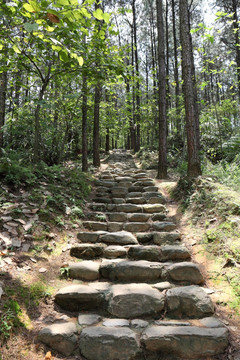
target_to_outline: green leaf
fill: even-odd
[[[59,57],[61,61],[66,62],[69,60],[67,52],[65,50],[61,50],[59,53]]]
[[[21,54],[21,52],[15,43],[12,48],[13,48],[13,49],[17,54]]]
[[[103,20],[104,19],[103,16],[103,11],[99,8],[93,12],[93,16],[97,19],[99,20]]]
[[[57,0],[56,2],[56,6],[61,6],[70,5],[69,0]]]
[[[29,12],[35,12],[35,10],[32,5],[31,5],[28,3],[24,3],[23,5],[24,9],[28,11]]]
[[[0,50],[4,49],[3,48],[3,45],[1,43],[0,45]]]
[[[108,24],[109,24],[110,20],[110,14],[108,13],[104,13],[103,16],[104,21]]]
[[[58,52],[62,50],[62,48],[60,46],[52,45],[52,48],[53,50]]]
[[[41,9],[38,4],[36,0],[29,0],[30,5],[31,5],[36,12],[39,12]]]
[[[37,31],[38,29],[38,24],[34,23],[34,24],[29,23],[25,23],[24,26],[25,30],[28,32]]]
[[[77,60],[80,66],[82,66],[84,61],[83,60],[83,59],[80,55],[79,57],[78,55]]]
[[[86,8],[81,8],[81,12],[83,15],[84,16],[90,19],[91,18],[91,14],[88,12]]]

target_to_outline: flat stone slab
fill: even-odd
[[[78,338],[77,333],[77,327],[75,323],[71,322],[65,322],[63,323],[57,323],[46,327],[41,330],[38,335],[38,340],[43,343],[47,345],[53,349],[66,356],[70,356],[77,347]]]
[[[147,186],[149,187],[144,187],[143,190],[143,192],[157,192],[158,191],[158,187],[156,186]]]
[[[141,186],[137,186],[133,185],[135,186],[130,186],[128,189],[129,193],[132,192],[143,192],[143,187]]]
[[[107,214],[109,221],[114,222],[123,222],[127,221],[128,216],[127,215],[126,213],[107,213]]]
[[[102,222],[88,221],[84,221],[83,224],[84,227],[90,230],[96,231],[100,230],[102,231],[106,231],[108,230],[107,225],[106,223]]]
[[[164,221],[166,218],[166,214],[156,213],[158,214],[152,214],[152,218],[151,216],[152,221]]]
[[[110,245],[112,246],[108,246],[104,251],[104,252],[103,256],[107,258],[113,259],[126,256],[127,252],[127,249],[125,247],[116,245]]]
[[[105,243],[108,244],[126,245],[131,244],[138,244],[137,240],[135,236],[129,232],[125,231],[122,231],[118,232],[114,232],[105,234],[100,236],[100,241]]]
[[[104,248],[105,250],[106,246],[105,244],[80,244],[76,246],[75,246],[70,249],[70,255],[78,258],[87,259],[92,259],[97,258],[103,256]]]
[[[135,198],[142,197],[142,192],[131,192],[127,194],[126,199]]]
[[[172,231],[176,229],[176,224],[175,224],[171,222],[164,221],[160,222],[156,221],[152,224],[152,229],[155,231],[162,231],[166,232],[168,231]]]
[[[119,222],[109,222],[108,225],[108,230],[109,232],[113,232],[122,231],[123,227],[123,224]]]
[[[161,249],[159,246],[155,245],[143,246],[145,245],[135,245],[130,247],[128,251],[128,256],[130,259],[139,260],[145,260],[157,262],[161,261]]]
[[[196,264],[189,262],[180,262],[182,263],[177,263],[170,265],[166,267],[167,276],[170,280],[178,282],[182,282],[187,283],[194,284],[198,285],[203,283],[204,281],[203,277],[198,266]]]
[[[143,188],[145,187],[154,186],[154,182],[155,181],[151,180],[145,179],[147,180],[141,180],[137,181],[132,185],[137,187],[140,186],[138,187],[143,187]]]
[[[91,243],[95,243],[97,242],[99,237],[99,233],[97,232],[79,232],[77,235],[78,240],[82,241],[80,242]]]
[[[181,287],[177,287],[169,290],[168,289],[166,297],[167,301],[167,311],[170,316],[181,318],[202,318],[213,314],[214,310],[214,306],[211,299],[204,290],[203,290],[198,286],[185,286]]]
[[[168,232],[161,232],[157,233],[154,233],[153,236],[153,242],[158,245],[166,244],[167,243],[172,244],[176,243],[176,242],[181,240],[181,236],[179,233],[175,232],[170,233]]]
[[[102,317],[97,314],[79,314],[78,317],[78,324],[81,326],[89,326],[100,322]]]
[[[145,232],[149,230],[151,226],[149,223],[143,222],[129,222],[124,224],[124,229],[125,231],[134,232]]]
[[[199,320],[201,324],[205,327],[214,328],[219,328],[224,327],[224,326],[223,322],[219,319],[213,316],[209,317],[207,317]]]
[[[147,202],[144,198],[140,197],[136,197],[138,198],[130,198],[126,199],[126,203],[133,204],[141,204],[139,205],[143,204],[146,204]]]
[[[62,309],[70,311],[76,311],[91,310],[96,309],[100,307],[104,304],[105,298],[105,289],[101,290],[93,287],[95,286],[84,285],[80,285],[76,284],[77,285],[71,285],[63,288],[59,290],[55,296],[55,303],[59,305]]]
[[[126,219],[130,222],[147,222],[151,216],[150,214],[142,213],[138,213],[136,214],[128,214],[128,219]]]
[[[112,315],[122,318],[135,318],[140,316],[153,315],[159,314],[164,308],[164,303],[165,299],[163,294],[157,290],[152,288],[149,284],[132,284],[119,285],[113,285],[110,289],[110,294],[108,310]]]
[[[151,214],[159,212],[160,213],[164,213],[164,215],[167,211],[166,212],[166,207],[164,205],[160,204],[145,204],[143,205],[142,206],[143,212],[147,213],[151,213]]]
[[[177,245],[163,245],[165,246],[161,246],[161,257],[162,261],[177,260],[186,260],[190,258],[191,257],[190,253],[186,247]]]
[[[142,333],[141,342],[149,352],[158,352],[161,354],[169,354],[177,356],[182,359],[197,359],[216,355],[224,352],[228,344],[228,331],[224,328],[211,329],[207,328],[200,328],[192,326],[150,326]]]
[[[111,281],[116,281],[116,280],[124,282],[152,282],[159,281],[161,278],[163,266],[159,263],[142,260],[138,261],[132,261],[122,260],[124,261],[117,262],[103,261],[100,267],[100,273],[103,278],[113,280]]]
[[[120,212],[131,213],[135,213],[142,212],[142,205],[138,205],[134,204],[118,204],[120,205],[116,205],[116,207],[115,211]],[[145,205],[143,205],[143,206],[147,206]]]
[[[102,323],[103,326],[110,327],[127,327],[131,324],[130,323],[129,321],[125,319],[121,319],[117,318],[118,319],[104,319],[104,321]]]
[[[70,278],[75,279],[77,279],[85,281],[91,281],[98,280],[99,276],[99,271],[100,263],[95,262],[91,261],[81,261],[83,262],[74,263],[70,263],[69,266],[69,274]]]
[[[98,327],[90,327],[83,329],[81,333],[80,338],[79,348],[82,356],[87,360],[132,360],[136,359],[137,354],[140,352],[140,348],[136,333],[130,329],[126,327],[110,327],[100,326]]]

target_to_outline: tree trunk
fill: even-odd
[[[140,149],[140,94],[139,65],[138,55],[137,40],[137,32],[136,17],[136,13],[135,0],[132,1],[133,22],[133,29],[134,49],[134,56],[135,60],[136,78],[137,76],[136,83],[136,113],[135,117],[136,123],[136,131],[135,152],[139,151]]]
[[[177,49],[178,47],[176,29],[176,25],[175,6],[175,0],[172,0],[172,17],[173,31],[174,51],[174,71],[175,91],[175,102],[177,117],[176,121],[177,139],[180,139],[181,135],[181,127],[180,116],[179,99],[180,91],[179,86],[179,82],[178,63],[178,53]]]
[[[106,139],[106,144],[105,149],[106,153],[109,153],[110,147],[110,137],[109,128],[107,128]]]
[[[95,167],[99,167],[100,165],[100,151],[99,146],[100,148],[99,128],[99,113],[100,107],[101,91],[101,87],[99,83],[95,85],[95,89],[94,108],[94,119],[93,138],[93,164]]]
[[[182,50],[182,65],[183,87],[185,105],[186,119],[187,140],[188,154],[188,177],[195,177],[201,174],[200,153],[199,155],[200,145],[199,118],[197,102],[197,95],[195,83],[195,73],[190,28],[188,6],[188,0],[180,0],[180,34]]]
[[[87,99],[88,101],[87,92],[87,77],[84,73],[83,75],[82,86],[82,170],[83,172],[87,172],[88,170],[88,157],[87,138]]]
[[[238,10],[237,6],[237,2],[236,0],[232,0],[233,12],[233,18],[234,22],[233,23],[235,40],[236,54],[237,71],[238,87],[238,95],[240,99],[240,51],[239,32],[239,22],[237,10]]]
[[[168,110],[170,106],[170,102],[171,96],[170,96],[169,77],[169,37],[168,14],[169,10],[168,5],[168,0],[166,0],[165,7],[165,27],[166,35],[165,33],[166,45],[166,109]]]
[[[158,173],[157,177],[162,179],[167,178],[167,126],[166,103],[166,78],[165,55],[164,33],[163,14],[163,7],[162,0],[156,0],[157,8],[157,17],[158,39],[158,54],[159,76],[158,92],[159,100],[159,150],[158,169]]]
[[[7,72],[5,71],[0,74],[0,150],[3,146],[3,127],[5,123],[6,102],[7,83]]]

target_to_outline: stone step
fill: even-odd
[[[82,259],[96,259],[100,257],[107,258],[113,258],[113,259],[125,256],[132,260],[144,260],[156,262],[177,261],[184,261],[190,258],[190,254],[188,250],[184,246],[172,245],[159,246],[155,245],[141,246],[143,245],[131,245],[123,246],[115,245],[107,246],[106,244],[100,243],[95,244],[91,243],[86,243],[73,246],[70,250],[70,255]]]
[[[147,200],[142,197],[138,197],[134,198],[130,198],[126,199],[126,203],[133,204],[147,204]]]
[[[144,260],[134,260],[136,261],[116,259],[118,260],[103,260],[100,269],[100,273],[101,277],[108,280],[128,283],[129,282],[144,282],[148,283],[160,281],[169,281],[184,284],[202,284],[204,280],[199,268],[196,264],[190,262],[170,263],[162,263]]]
[[[159,284],[135,283],[118,284],[104,283],[98,283],[94,282],[87,285],[77,284],[68,286],[59,290],[55,296],[55,302],[63,309],[69,311],[83,311],[88,310],[90,311],[97,310],[100,306],[102,311],[115,317],[128,319],[137,318],[149,318],[150,315],[155,319],[160,317],[164,314],[173,319],[199,319],[211,316],[215,310],[211,299],[204,289],[197,286],[174,287],[165,291],[159,291]],[[89,272],[89,276],[94,276],[94,272]]]
[[[224,328],[204,328],[192,326],[187,327],[183,326],[182,327],[170,326],[151,326],[146,329],[142,335],[141,339],[141,343],[150,353],[154,352],[162,355],[169,354],[175,356],[175,359],[198,359],[217,355],[223,353],[228,344],[228,331]]]
[[[136,319],[129,320],[125,319],[104,318],[96,313],[91,314],[79,314],[78,321],[66,321],[49,325],[40,330],[38,340],[44,343],[65,356],[70,356],[79,351],[81,356],[88,360],[113,360],[117,359],[122,360],[145,359],[158,359],[161,353],[162,356],[172,354],[175,359],[192,359],[202,357],[203,353],[205,357],[214,356],[224,352],[228,343],[228,332],[221,322],[215,318],[205,318],[210,325],[193,326],[189,321],[160,321],[161,325],[151,324],[147,321]],[[79,325],[82,330],[79,335],[78,329]],[[212,327],[211,323],[218,325]]]
[[[153,243],[157,245],[170,244],[179,244],[179,243],[181,240],[181,234],[177,232],[151,232],[143,233],[139,232],[141,233],[136,233],[136,237],[138,241],[140,244]]]

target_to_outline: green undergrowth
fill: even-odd
[[[240,229],[240,192],[233,190],[233,188],[216,182],[216,177],[203,176],[191,181],[187,178],[181,178],[172,192],[172,197],[180,202],[183,212],[186,212],[191,224],[196,232],[198,228],[201,235],[201,243],[203,247],[215,262],[220,262],[219,272],[217,278],[218,282],[225,281],[229,284],[232,290],[232,298],[229,304],[234,310],[239,313],[240,299],[240,243],[239,239]]]

